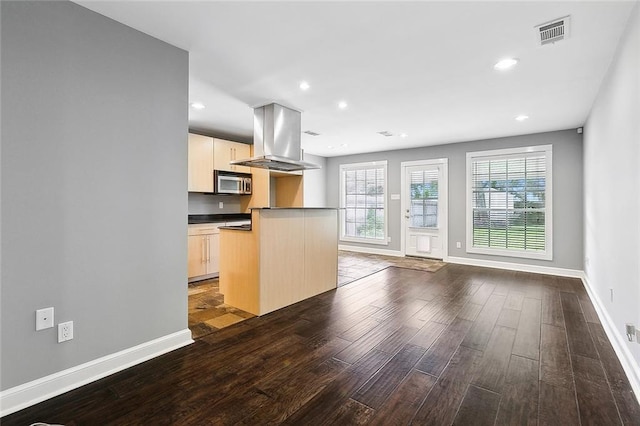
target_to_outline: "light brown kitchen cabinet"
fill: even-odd
[[[214,165],[214,138],[189,133],[188,138],[188,192],[214,193],[214,179],[213,175]]]
[[[195,278],[202,279],[215,276],[219,273],[220,259],[219,229],[217,225],[208,224],[204,226],[189,226],[188,235],[188,276],[189,280]]]
[[[256,315],[265,314],[335,288],[337,283],[338,249],[338,209],[325,209],[284,208],[280,209],[252,209],[251,230],[221,229],[221,255],[219,287],[226,304]]]
[[[252,171],[252,194],[241,199],[241,208],[243,212],[249,212],[251,208],[282,208],[303,207],[304,203],[304,175],[254,168]]]
[[[214,168],[217,170],[222,170],[243,173],[251,173],[251,168],[244,166],[229,165],[231,161],[245,159],[249,158],[251,155],[251,149],[250,145],[221,139],[214,138],[214,152],[213,156],[214,160]]]
[[[282,173],[275,176],[275,183],[276,203],[275,207],[303,207],[304,201],[303,192],[304,188],[303,183],[303,176],[289,173]],[[274,176],[273,171],[270,175]]]

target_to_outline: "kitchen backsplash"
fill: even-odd
[[[188,214],[209,214],[232,213],[241,213],[240,196],[232,195],[216,195],[197,193],[188,193]],[[223,206],[221,209],[219,203],[223,202]]]

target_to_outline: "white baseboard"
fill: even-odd
[[[0,416],[4,416],[15,412],[110,375],[163,354],[193,343],[189,328],[124,350],[44,377],[0,392]]]
[[[449,257],[447,262],[452,263],[474,266],[478,266],[501,269],[517,271],[543,274],[578,278],[582,278],[584,274],[582,270],[577,270],[553,267],[505,262],[485,260],[481,259],[457,257]]]
[[[640,404],[640,367],[631,352],[628,348],[625,336],[618,332],[614,322],[609,315],[601,300],[591,286],[587,278],[583,273],[582,280],[607,336],[612,345],[615,352],[625,372],[636,397]]]
[[[385,249],[381,249],[369,247],[355,246],[339,244],[338,249],[340,250],[372,254],[377,254],[390,256],[397,257],[403,257],[402,252],[394,250]]]

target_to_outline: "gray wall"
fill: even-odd
[[[187,218],[187,149],[188,53],[69,2],[2,2],[1,45],[2,64],[1,195],[2,259],[1,286],[1,386],[3,390],[187,328],[186,244]],[[35,332],[35,309],[55,306],[55,323],[74,320],[75,339],[58,345],[55,328]]]
[[[599,298],[614,324],[619,341],[629,349],[635,358],[636,383],[640,386],[640,345],[627,340],[625,334],[625,323],[633,323],[640,329],[640,225],[638,212],[640,208],[640,115],[640,4],[636,3],[611,65],[599,91],[585,126],[585,206],[585,273],[590,286]],[[613,301],[610,295],[610,288],[614,293]]]
[[[401,250],[401,201],[390,200],[389,194],[401,194],[401,162],[425,159],[448,158],[449,170],[449,203],[448,207],[449,231],[449,256],[582,270],[582,136],[573,129],[561,131],[418,148],[329,158],[327,158],[327,194],[328,206],[339,207],[339,166],[343,164],[384,160],[388,160],[388,231],[391,241],[388,246],[368,245],[373,249]],[[553,144],[553,261],[546,261],[465,253],[466,214],[466,152],[539,145]],[[462,249],[456,249],[456,242],[462,242]],[[349,242],[348,245],[369,246]]]
[[[217,195],[198,193],[188,193],[188,214],[211,214],[234,213],[241,213],[241,203],[240,196],[236,195]],[[223,208],[219,208],[219,202],[223,202]]]

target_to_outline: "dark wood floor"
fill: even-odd
[[[156,425],[263,424],[322,425],[372,424],[495,425],[598,425],[640,425],[640,409],[620,365],[579,280],[449,264],[435,273],[392,267],[325,294],[262,317],[252,318],[204,337],[193,344],[2,419],[2,425],[27,425],[37,421],[70,425]]]
[[[194,339],[198,339],[221,329],[253,317],[254,315],[224,303],[224,297],[219,290],[219,282],[218,278],[190,283],[188,287],[188,325]],[[397,257],[340,250],[338,257],[338,286],[344,285],[384,269],[390,266],[396,266],[434,272],[446,264],[437,260],[406,257]]]

